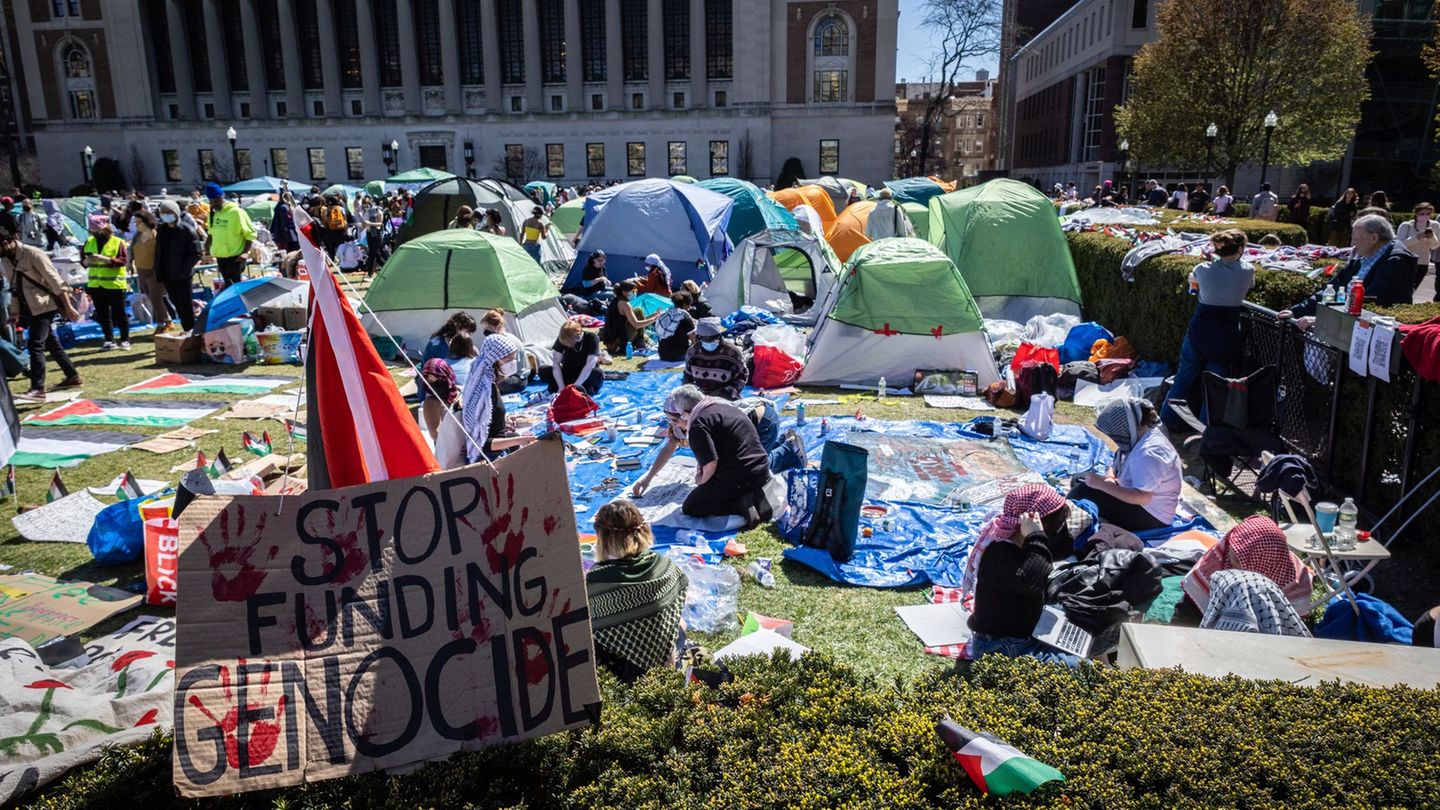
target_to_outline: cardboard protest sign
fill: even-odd
[[[181,517],[175,716],[174,781],[184,796],[218,795],[293,784],[442,758],[458,751],[526,739],[585,725],[598,717],[599,696],[581,559],[561,442],[551,437],[488,466],[482,464],[415,478],[286,496],[201,497]]]
[[[36,648],[51,638],[77,634],[139,604],[142,597],[123,590],[84,581],[64,582],[43,575],[31,573],[0,576],[0,637],[20,638]]]

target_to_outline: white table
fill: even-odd
[[[1391,554],[1384,545],[1373,539],[1358,541],[1355,549],[1340,551],[1333,548],[1328,552],[1323,548],[1314,548],[1309,545],[1315,531],[1314,525],[1303,523],[1291,523],[1283,526],[1289,548],[1315,571],[1327,585],[1326,600],[1340,589],[1330,586],[1325,569],[1330,569],[1334,576],[1341,578],[1347,584],[1352,584],[1365,576],[1382,561],[1390,558]],[[1345,563],[1364,564],[1361,568],[1347,572],[1341,565]],[[1333,543],[1333,535],[1326,537],[1327,541]]]

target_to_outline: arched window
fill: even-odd
[[[71,44],[65,48],[63,55],[65,74],[67,79],[91,79],[91,68],[89,56],[80,45]]]
[[[99,117],[98,103],[95,91],[91,58],[84,46],[73,40],[67,40],[59,46],[57,54],[60,69],[64,78],[69,104],[69,117],[77,119],[90,119]]]
[[[842,18],[833,15],[818,24],[815,29],[813,38],[814,42],[814,55],[819,56],[849,56],[849,27]]]

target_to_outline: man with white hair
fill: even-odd
[[[1328,285],[1346,291],[1353,280],[1363,282],[1365,299],[1381,306],[1412,303],[1413,281],[1417,258],[1396,240],[1392,224],[1386,216],[1370,214],[1358,218],[1352,226],[1352,255],[1346,266],[1334,275]],[[1277,314],[1283,320],[1294,319],[1299,329],[1309,329],[1313,324],[1317,301],[1314,297]]]
[[[894,202],[892,191],[888,188],[882,188],[878,194],[878,200],[867,219],[866,226],[866,236],[870,241],[891,237],[908,237],[914,235],[913,226],[903,208]]]

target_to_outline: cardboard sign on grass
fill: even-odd
[[[458,751],[522,740],[586,725],[598,717],[599,696],[578,540],[561,443],[552,437],[496,462],[498,476],[483,464],[421,477],[290,496],[200,497],[182,514],[173,775],[180,794],[195,797],[250,791],[445,758]]]

